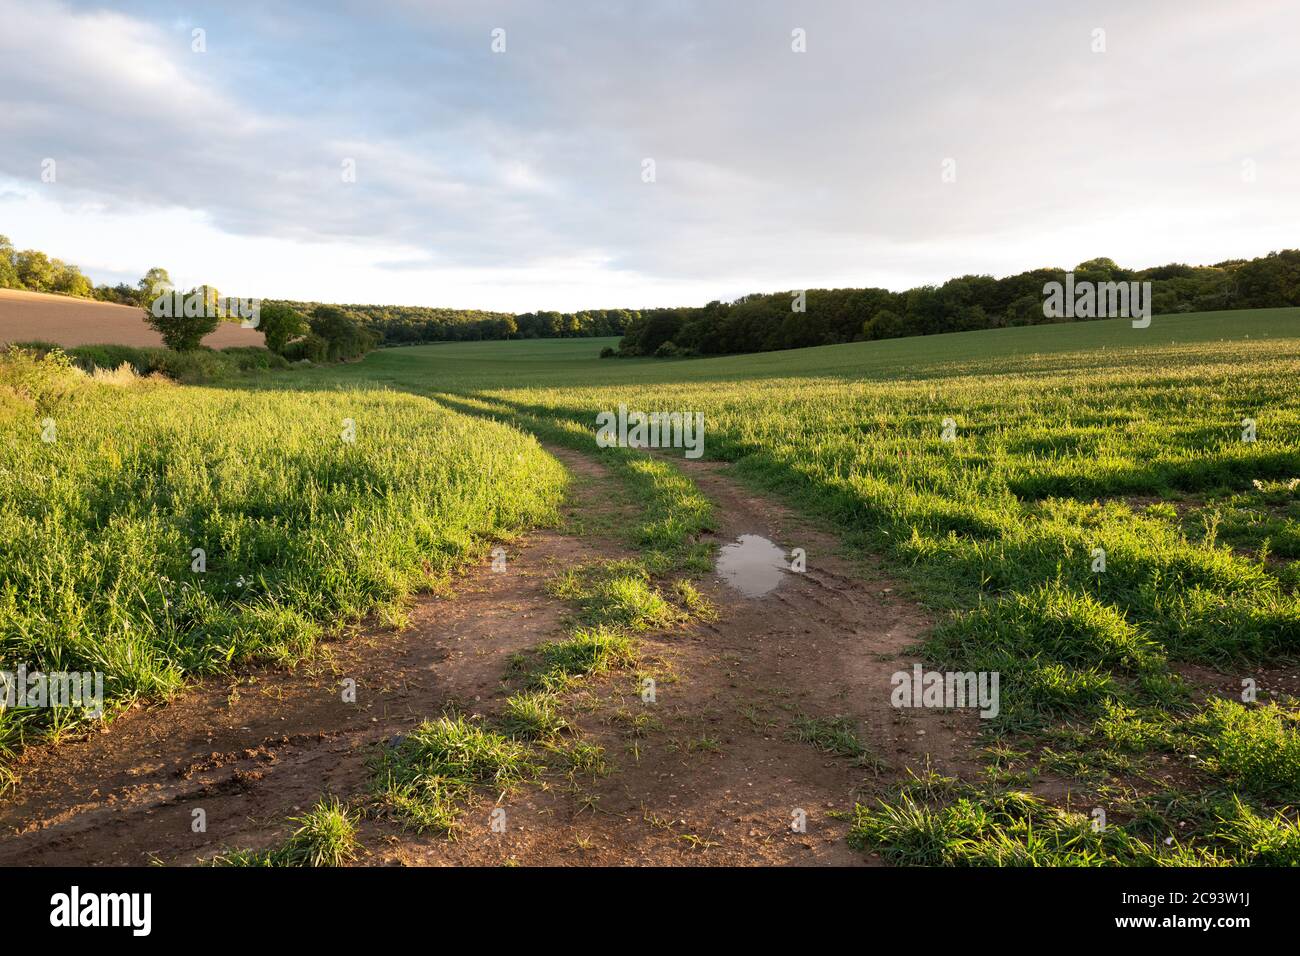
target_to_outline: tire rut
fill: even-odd
[[[601,778],[548,779],[500,800],[485,796],[467,809],[458,840],[409,834],[383,818],[362,820],[363,864],[860,864],[868,861],[845,846],[842,813],[911,766],[968,772],[974,724],[967,714],[894,710],[888,705],[889,674],[911,666],[904,653],[932,623],[926,614],[893,596],[893,583],[838,556],[838,543],[781,505],[743,490],[715,463],[677,462],[717,506],[719,544],[753,533],[808,552],[808,572],[786,574],[775,592],[748,599],[712,574],[699,587],[722,610],[719,619],[644,637],[644,651],[663,675],[654,705],[642,704],[630,674],[607,676],[578,690],[571,706],[584,740],[603,747],[613,771]],[[225,847],[264,847],[286,834],[286,819],[329,791],[346,799],[365,793],[367,756],[379,742],[454,704],[475,713],[496,714],[509,690],[501,681],[511,655],[563,634],[571,611],[546,592],[546,582],[558,569],[628,554],[623,544],[590,533],[577,537],[543,529],[510,546],[505,575],[477,566],[457,583],[454,597],[420,597],[403,632],[363,629],[329,646],[328,659],[294,671],[258,670],[196,683],[171,703],[137,707],[89,738],[28,749],[16,766],[22,783],[0,806],[0,864],[191,864]],[[851,717],[868,746],[892,768],[880,776],[791,738],[791,723],[797,715]],[[610,474],[595,460],[565,449],[548,448],[577,478],[567,510],[574,520],[626,508],[607,492]],[[506,832],[492,833],[488,814],[498,806],[508,811]],[[357,704],[342,703],[342,679],[356,680]],[[207,832],[193,832],[193,815],[203,809]],[[800,813],[807,819],[804,833],[790,826]]]

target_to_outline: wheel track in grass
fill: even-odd
[[[486,561],[456,582],[454,597],[420,596],[409,612],[411,626],[401,633],[369,626],[326,646],[329,658],[292,671],[267,668],[196,682],[169,704],[138,705],[89,738],[28,748],[12,766],[21,778],[16,790],[0,800],[0,865],[26,862],[140,864],[155,858],[170,863],[188,863],[226,847],[265,844],[284,834],[285,818],[307,808],[325,791],[351,798],[367,787],[366,758],[373,746],[454,704],[473,711],[498,705],[500,678],[509,656],[561,632],[566,607],[546,594],[545,584],[556,568],[602,556],[601,549],[584,539],[543,528],[508,546],[508,573],[492,574]],[[207,833],[192,833],[190,812],[200,807],[207,813]],[[343,679],[357,681],[356,705],[342,702]]]
[[[721,610],[719,619],[643,636],[643,652],[677,679],[659,683],[657,704],[642,705],[630,674],[613,674],[584,683],[569,708],[584,740],[604,746],[612,773],[568,781],[555,773],[502,799],[507,832],[493,834],[488,821],[496,802],[486,795],[467,806],[457,839],[409,833],[385,817],[362,820],[363,864],[858,864],[865,860],[844,845],[847,823],[834,816],[915,768],[971,776],[977,720],[969,712],[901,711],[889,707],[889,676],[913,663],[906,653],[932,622],[875,569],[840,557],[836,540],[783,506],[744,490],[716,463],[683,461],[678,465],[717,506],[719,543],[753,533],[808,552],[808,572],[788,575],[764,598],[747,599],[711,574],[697,585]],[[512,655],[565,635],[571,608],[547,593],[546,581],[569,566],[631,555],[607,530],[631,523],[633,510],[602,463],[565,448],[548,447],[577,478],[566,512],[583,535],[540,529],[511,546],[507,573],[493,574],[486,563],[457,582],[454,598],[425,596],[415,602],[406,632],[365,629],[330,646],[331,662],[293,671],[263,670],[198,682],[170,704],[137,707],[88,739],[30,748],[15,764],[21,784],[0,802],[0,864],[190,864],[228,847],[268,847],[286,834],[286,818],[307,809],[323,792],[354,799],[367,791],[366,759],[377,744],[454,705],[492,719],[512,689],[500,682]],[[795,715],[852,717],[866,745],[890,767],[878,775],[790,738]],[[616,715],[649,711],[659,726],[634,737]],[[340,681],[355,678],[358,704],[342,703]],[[206,811],[207,832],[192,832],[193,810]],[[807,833],[790,829],[796,809],[807,815]]]

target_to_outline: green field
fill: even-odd
[[[945,618],[921,653],[932,665],[1002,674],[1002,710],[990,731],[997,741],[996,775],[1062,774],[1095,796],[1105,791],[1130,822],[1094,836],[1088,818],[1030,804],[1007,809],[998,793],[939,793],[927,782],[924,803],[909,789],[886,808],[863,807],[855,834],[904,862],[1011,862],[1197,862],[1300,858],[1300,837],[1277,813],[1300,800],[1300,715],[1293,700],[1245,702],[1212,694],[1183,675],[1186,664],[1213,668],[1230,686],[1296,665],[1300,644],[1300,309],[1158,317],[1148,330],[1119,321],[1000,330],[704,360],[596,360],[602,341],[489,343],[393,350],[335,375],[372,377],[548,433],[586,441],[598,411],[624,404],[647,411],[706,411],[706,456],[736,462],[736,475],[834,523],[849,547],[882,553]],[[1173,855],[1155,852],[1171,801],[1186,818]],[[955,421],[956,441],[941,440],[943,419]],[[1243,441],[1244,419],[1255,421],[1255,441]],[[1105,550],[1105,572],[1093,570],[1097,548]],[[1285,849],[1259,850],[1257,843],[1280,840]],[[924,853],[907,849],[929,833]]]
[[[597,359],[602,347],[618,344],[616,338],[560,339],[445,344],[388,349],[369,357],[363,365],[323,371],[328,379],[362,377],[403,387],[473,390],[509,387],[720,382],[768,378],[834,377],[855,380],[888,380],[941,377],[968,372],[1024,372],[1083,367],[1171,361],[1180,363],[1205,352],[1187,345],[1211,346],[1241,339],[1244,343],[1274,340],[1284,348],[1299,336],[1297,309],[1268,309],[1155,317],[1148,329],[1133,329],[1125,319],[956,333],[695,360]]]
[[[705,412],[705,457],[733,462],[736,477],[832,524],[849,550],[878,553],[942,619],[918,656],[938,668],[1001,673],[1002,713],[986,729],[987,774],[974,782],[919,777],[885,800],[856,808],[851,842],[900,863],[1300,863],[1300,835],[1290,808],[1300,802],[1300,711],[1290,698],[1244,702],[1221,689],[1296,669],[1300,642],[1300,308],[1158,317],[1142,331],[1123,321],[1038,326],[700,360],[598,360],[603,339],[448,344],[384,350],[355,365],[272,374],[234,389],[106,386],[15,414],[0,429],[0,644],[5,658],[109,668],[117,697],[166,692],[184,676],[236,660],[304,654],[320,625],[395,602],[422,582],[421,555],[437,554],[436,571],[445,575],[487,538],[548,518],[564,478],[531,435],[595,453],[594,416],[604,409]],[[1020,791],[1039,775],[1067,780],[1072,798],[1050,804]],[[210,573],[198,584],[188,577],[190,547],[209,542]],[[66,422],[56,447],[41,444],[35,422],[47,412]],[[1085,810],[1104,798],[1112,822],[1096,832]],[[357,421],[356,445],[338,441],[341,418]]]

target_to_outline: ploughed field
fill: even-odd
[[[0,288],[0,343],[47,342],[66,347],[106,344],[140,347],[162,347],[162,337],[143,321],[144,311],[140,308],[59,295]],[[241,328],[237,322],[222,322],[202,343],[212,348],[262,346],[265,340],[258,330]]]

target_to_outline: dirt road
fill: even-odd
[[[894,710],[889,704],[890,674],[912,666],[905,651],[931,623],[879,573],[838,556],[836,542],[776,503],[741,489],[717,464],[684,462],[687,473],[718,506],[720,545],[751,533],[808,553],[806,573],[785,573],[775,591],[749,598],[711,574],[700,587],[720,607],[720,619],[647,636],[644,649],[671,678],[659,683],[656,703],[644,705],[629,674],[591,681],[572,703],[583,740],[603,746],[611,771],[596,777],[549,776],[504,798],[506,832],[492,832],[490,796],[468,807],[457,839],[406,832],[390,819],[369,817],[361,824],[362,864],[434,865],[447,864],[859,864],[872,861],[846,847],[843,813],[911,768],[968,772],[976,719],[968,713]],[[286,835],[286,819],[325,793],[360,799],[367,789],[366,759],[378,744],[452,705],[483,715],[495,715],[510,692],[502,681],[511,655],[563,634],[570,608],[547,592],[546,581],[565,567],[627,553],[614,532],[632,505],[609,492],[614,480],[591,458],[552,448],[575,476],[568,531],[541,531],[510,547],[506,574],[481,567],[458,583],[455,596],[420,599],[404,632],[365,630],[332,644],[329,662],[298,672],[262,671],[196,685],[171,704],[137,708],[91,739],[29,749],[16,767],[22,782],[0,805],[0,864],[191,864],[225,847],[265,847]],[[874,772],[794,739],[790,725],[799,716],[848,715],[885,769]],[[357,680],[357,704],[344,704],[339,686],[347,676]],[[206,817],[206,833],[192,826],[200,808]],[[791,827],[802,811],[806,833]]]

